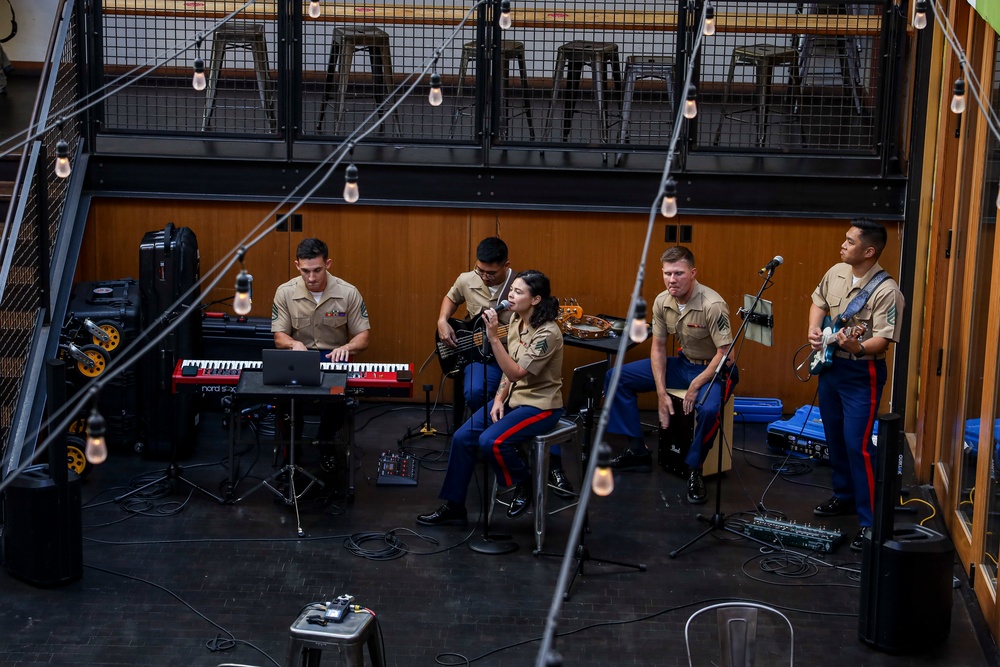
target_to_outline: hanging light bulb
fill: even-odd
[[[55,175],[60,178],[67,178],[71,173],[72,169],[69,157],[69,148],[68,144],[64,139],[59,139],[56,145]]]
[[[236,282],[236,291],[233,306],[233,310],[237,315],[244,316],[250,313],[252,305],[252,276],[243,269],[238,276]]]
[[[677,188],[676,181],[671,177],[668,178],[664,185],[663,198],[661,205],[661,213],[664,217],[671,218],[677,215],[677,200],[676,202]]]
[[[352,162],[345,171],[345,185],[343,193],[344,200],[348,203],[353,203],[357,202],[359,198],[358,179],[358,169]]]
[[[610,495],[614,489],[614,480],[612,471],[610,467],[610,457],[611,451],[609,447],[606,443],[598,443],[596,453],[597,457],[597,465],[592,482],[592,490],[595,495],[604,497]]]
[[[98,412],[96,404],[92,409],[86,423],[86,432],[87,438],[86,443],[85,456],[87,461],[92,464],[98,464],[102,463],[106,460],[108,453],[105,437],[106,431],[106,423],[104,417]]]
[[[647,304],[641,296],[637,299],[633,319],[629,329],[629,336],[632,341],[638,344],[644,342],[648,336],[648,328],[646,318]]]
[[[499,27],[503,30],[507,30],[511,27],[512,23],[510,12],[510,0],[503,0],[501,3],[501,11],[498,23]]]
[[[192,88],[197,91],[202,91],[206,89],[205,63],[202,58],[199,57],[194,60],[194,73],[192,79]]]
[[[696,117],[698,112],[696,98],[697,93],[696,86],[692,84],[688,90],[683,110],[683,116],[688,119],[692,119]]]
[[[966,98],[965,93],[966,86],[964,80],[960,77],[954,82],[953,95],[950,105],[950,110],[956,114],[960,114],[964,112],[966,108]]]
[[[436,72],[432,72],[430,79],[430,90],[428,99],[430,106],[437,107],[441,105],[443,101],[443,96],[441,86],[441,76]]]
[[[315,19],[320,17],[322,13],[321,6],[319,0],[310,0],[308,8],[308,13],[309,17]]]
[[[998,189],[998,194],[997,198],[996,203],[997,208],[1000,208],[1000,189]]]
[[[915,12],[912,23],[913,27],[918,30],[924,29],[927,25],[927,15],[928,4],[926,0],[917,0],[915,7]]]
[[[716,31],[716,26],[713,6],[707,5],[705,12],[705,19],[703,27],[703,36],[713,36]]]

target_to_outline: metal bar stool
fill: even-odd
[[[355,51],[366,51],[369,57],[376,102],[380,104],[391,96],[393,77],[389,35],[383,30],[373,27],[337,27],[333,31],[322,100],[316,130],[321,132],[327,107],[333,98],[335,124],[340,122],[345,115],[347,87]],[[379,110],[379,116],[383,116],[383,110]]]
[[[223,25],[214,32],[206,94],[206,104],[203,116],[202,131],[211,129],[212,117],[215,110],[218,78],[227,52],[238,49],[251,51],[260,103],[266,115],[272,132],[277,129],[277,120],[274,96],[270,86],[270,76],[265,35],[265,28],[263,24],[234,23]]]
[[[674,69],[674,58],[670,56],[632,56],[626,58],[624,78],[625,82],[622,105],[622,113],[619,137],[619,144],[630,143],[630,123],[632,106],[634,99],[637,81],[647,79],[659,79],[665,82],[669,107],[672,115],[675,109],[673,67]],[[619,163],[623,155],[620,151],[616,156],[615,165]]]
[[[803,35],[801,43],[801,51],[799,63],[799,76],[803,81],[814,72],[816,60],[823,59],[825,53],[832,49],[839,64],[841,82],[844,88],[850,88],[856,113],[861,115],[864,89],[861,77],[861,48],[857,37],[849,35],[830,37],[811,35]],[[856,3],[832,2],[804,3],[803,11],[808,14],[829,15],[858,15],[861,11]]]
[[[503,137],[509,136],[509,124],[512,119],[522,115],[526,117],[530,140],[535,141],[535,133],[529,95],[524,42],[509,40],[502,40],[500,47],[502,81],[501,92],[504,98],[503,113]],[[462,96],[463,86],[470,62],[475,64],[478,48],[478,42],[473,40],[465,43],[462,48],[457,89],[457,95]],[[509,110],[507,97],[511,89],[510,80],[510,66],[513,62],[518,65],[523,111],[513,115]],[[459,118],[467,107],[457,107],[453,119],[450,138],[454,136],[455,129]]]
[[[564,464],[572,461],[577,469],[574,476],[580,481],[580,445],[577,424],[561,418],[556,426],[548,433],[536,436],[532,440],[529,455],[533,486],[534,502],[534,526],[536,553],[542,551],[545,535],[545,520],[547,515],[557,513],[575,506],[578,501],[574,501],[552,511],[547,512],[548,469],[550,448],[555,445],[560,445],[563,452],[562,456]],[[492,518],[496,504],[506,504],[498,499],[499,491],[495,476],[491,488],[492,503],[486,520],[492,526]]]
[[[716,131],[713,144],[717,146],[720,142],[723,124],[726,119],[745,123],[754,122],[756,126],[758,147],[763,147],[766,143],[768,124],[768,117],[771,111],[773,75],[775,68],[785,66],[790,68],[790,84],[795,95],[800,88],[801,80],[798,67],[798,51],[794,48],[781,47],[773,44],[756,44],[756,45],[734,48],[724,88],[722,111]],[[736,65],[751,66],[755,68],[755,106],[737,110],[728,110]],[[736,116],[745,112],[754,111],[755,116],[753,121]]]
[[[575,113],[583,66],[591,67],[592,79],[595,93],[594,97],[600,122],[601,134],[601,141],[607,144],[609,133],[608,110],[608,97],[605,93],[608,82],[608,68],[614,82],[616,91],[621,91],[622,84],[618,45],[610,42],[599,42],[580,40],[574,40],[558,47],[553,77],[553,92],[546,118],[543,140],[547,140],[551,129],[552,117],[556,105],[561,95],[564,101],[562,141],[567,141],[571,130],[572,118]],[[561,83],[564,76],[566,80],[565,92],[562,91]]]
[[[347,613],[341,622],[328,622],[324,625],[316,620],[324,617],[323,611],[306,608],[290,627],[290,638],[285,667],[319,667],[323,650],[335,651],[340,658],[335,664],[344,667],[365,667],[363,649],[367,645],[371,667],[385,667],[385,660],[378,634],[376,621],[373,615],[365,611]]]

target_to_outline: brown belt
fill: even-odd
[[[701,360],[691,359],[684,356],[688,361],[694,365],[705,366],[709,365],[711,360]]]
[[[885,359],[885,353],[881,353],[876,355],[867,355],[860,357],[856,357],[852,354],[843,350],[836,350],[833,355],[839,358],[855,360],[878,360]]]

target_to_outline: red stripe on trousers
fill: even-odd
[[[542,420],[552,415],[553,411],[550,410],[541,412],[535,416],[520,422],[503,433],[495,440],[492,450],[494,456],[503,475],[504,482],[504,486],[511,486],[513,482],[510,472],[506,467],[502,457],[499,451],[499,446],[507,440],[511,435],[515,434],[527,426]]]
[[[871,441],[870,436],[874,427],[874,422],[877,410],[876,398],[877,394],[876,381],[877,383],[875,362],[869,359],[868,364],[870,399],[869,416],[866,432],[867,436],[862,443],[861,452],[863,456],[869,496],[870,507],[874,510],[874,493],[875,489],[874,474],[871,458],[870,445]]]

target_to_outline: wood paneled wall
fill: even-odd
[[[330,245],[334,273],[357,286],[364,295],[372,321],[372,343],[363,360],[420,364],[432,352],[435,323],[441,300],[458,273],[473,267],[475,246],[482,237],[498,233],[510,246],[512,266],[517,270],[536,268],[550,276],[555,296],[577,298],[586,313],[625,315],[648,222],[646,215],[414,208],[400,207],[308,205],[302,208],[303,233],[270,233],[246,254],[246,268],[254,277],[254,315],[268,317],[275,287],[293,275],[294,246],[307,235],[322,238]],[[774,347],[745,342],[738,358],[742,378],[737,395],[781,398],[787,413],[813,400],[816,384],[799,382],[793,374],[793,357],[805,339],[810,294],[826,269],[839,260],[838,251],[849,221],[680,216],[669,223],[693,226],[691,248],[697,259],[698,279],[720,292],[732,306],[734,328],[740,324],[736,312],[746,293],[755,294],[761,283],[756,271],[778,253],[786,259],[763,296],[774,303]],[[270,205],[261,203],[204,202],[104,199],[93,202],[77,273],[78,281],[138,277],[138,248],[144,232],[163,228],[167,222],[191,228],[198,237],[203,277],[220,261],[232,258],[241,239],[263,219],[275,219]],[[657,217],[642,290],[649,303],[663,288],[659,262],[667,221]],[[237,268],[232,268],[203,297],[204,302],[232,299]],[[572,368],[601,358],[593,352],[567,346],[564,365],[568,380]],[[895,229],[881,262],[894,275],[898,274],[900,240]],[[439,386],[440,372],[434,360],[414,379],[417,396],[423,383]],[[630,351],[629,361],[648,355],[649,342]],[[219,304],[211,310],[228,310]]]

